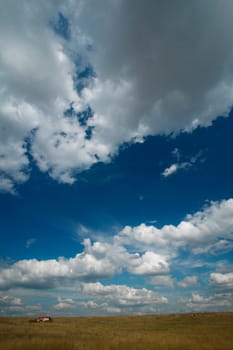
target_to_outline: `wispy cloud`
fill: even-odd
[[[162,174],[165,177],[167,177],[179,171],[180,170],[185,170],[190,168],[194,166],[195,164],[200,163],[204,161],[203,154],[203,152],[199,152],[195,155],[191,157],[190,157],[189,161],[181,161],[182,157],[183,158],[178,148],[175,148],[172,154],[176,159],[176,162],[172,164],[163,171]]]
[[[36,243],[37,239],[35,238],[31,238],[27,240],[25,246],[27,249],[29,248]]]

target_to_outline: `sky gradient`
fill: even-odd
[[[0,253],[0,315],[32,315],[42,313],[54,315],[100,315],[165,313],[199,311],[233,311],[233,164],[232,160],[233,100],[233,1],[176,1],[103,0],[29,1],[7,0],[0,3]]]

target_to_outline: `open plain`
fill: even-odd
[[[95,350],[99,349],[104,350],[115,350],[119,349],[124,350],[151,349],[162,350],[168,349],[191,350],[231,350],[233,347],[233,313],[197,313],[193,314],[183,314],[161,315],[109,317],[65,317],[55,318],[53,323],[30,323],[29,318],[5,317],[0,318],[0,349],[5,350],[71,350]]]

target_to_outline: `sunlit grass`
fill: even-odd
[[[31,349],[36,350],[73,350],[77,349],[82,350],[95,350],[99,349],[106,350],[110,349],[115,350],[119,349],[124,350],[154,349],[161,350],[177,349],[182,350],[221,350],[233,350],[233,313],[204,313],[202,314],[190,314],[155,316],[112,317],[58,318],[51,323],[29,323],[27,318],[0,318],[0,349],[9,350],[27,350]]]

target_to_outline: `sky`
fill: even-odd
[[[49,0],[0,0],[0,316],[49,314],[53,316],[71,315],[129,315],[215,311],[233,311],[233,164],[232,160],[233,100],[233,1],[201,0],[116,0]]]

